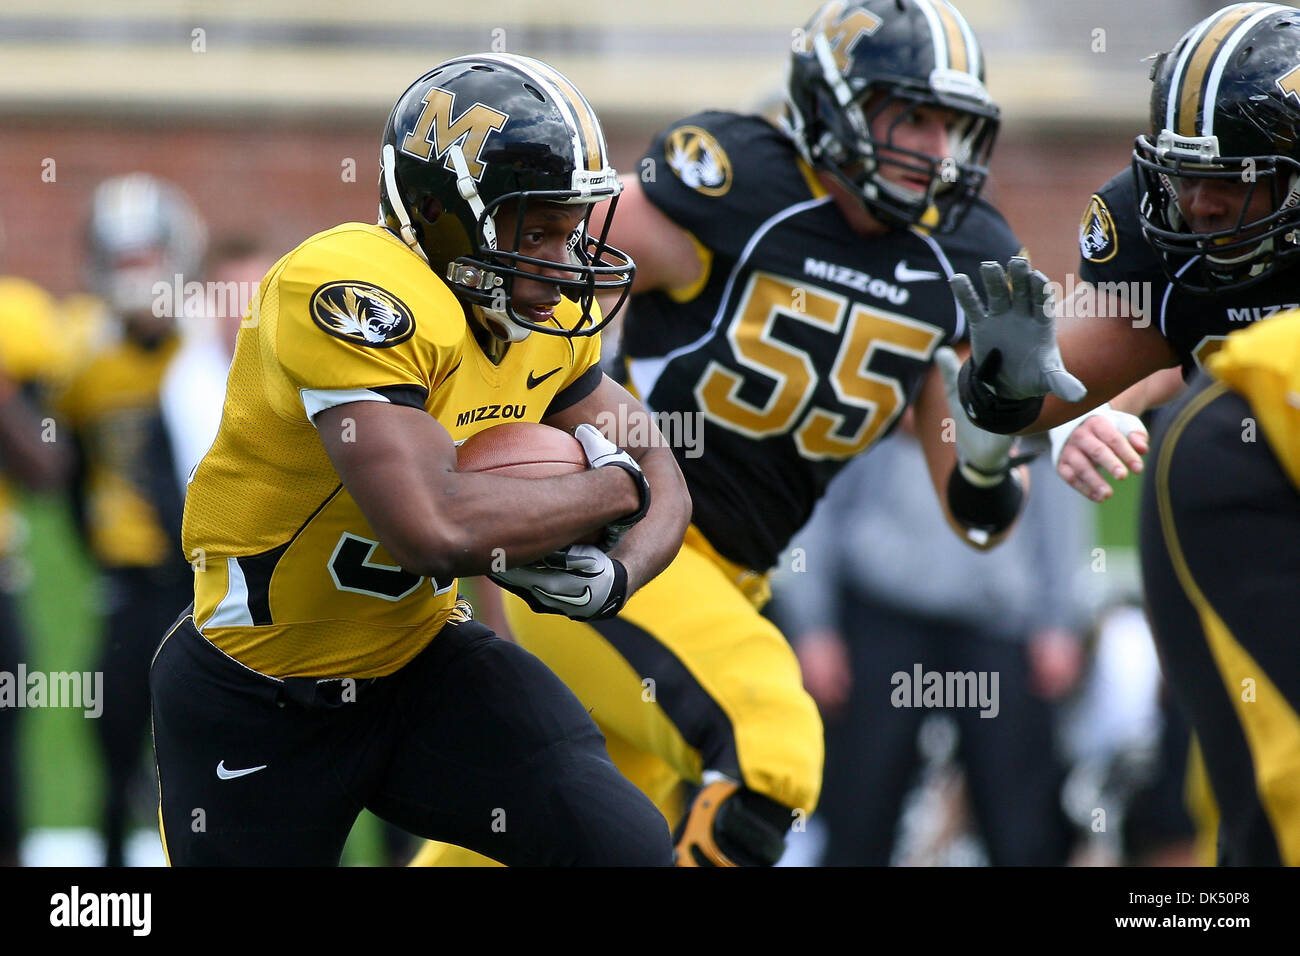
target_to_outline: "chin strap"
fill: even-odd
[[[485,206],[478,192],[475,179],[470,172],[460,145],[456,144],[448,149],[447,154],[457,175],[457,189],[460,196],[466,201],[477,220],[482,223],[483,237],[488,249],[495,251],[498,247],[494,219],[490,216],[484,216]]]
[[[428,264],[428,259],[417,239],[398,189],[395,173],[396,160],[394,147],[390,144],[385,144],[382,151],[382,179],[387,201],[398,221],[400,235],[404,242]]]

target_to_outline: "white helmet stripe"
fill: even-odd
[[[573,159],[576,170],[584,169],[586,162],[585,150],[582,145],[577,121],[567,99],[550,79],[536,68],[539,62],[526,57],[513,55],[492,55],[484,54],[474,57],[482,61],[496,63],[520,71],[541,88],[556,105],[564,119],[569,132],[573,151]]]
[[[1274,5],[1266,5],[1256,13],[1245,20],[1234,30],[1220,47],[1211,69],[1204,101],[1204,123],[1203,136],[1214,136],[1214,125],[1215,107],[1221,77],[1237,47],[1246,34],[1260,21],[1277,13],[1279,9]]]
[[[555,86],[567,97],[576,114],[579,130],[586,143],[586,154],[589,167],[596,171],[604,170],[608,165],[606,146],[599,122],[594,111],[585,97],[563,74],[541,61],[533,61],[537,68],[551,77]]]
[[[1175,66],[1169,89],[1165,123],[1165,129],[1175,130],[1176,111],[1181,97],[1181,83],[1188,62],[1204,36],[1212,27],[1217,19],[1233,8],[1226,8],[1202,20],[1196,31],[1184,48]]]
[[[914,0],[918,8],[925,16],[929,26],[934,49],[935,69],[944,69],[949,68],[951,64],[946,32],[938,14],[930,0]]]
[[[974,76],[978,77],[983,69],[981,48],[967,19],[954,7],[950,6],[952,12],[961,30],[968,53],[969,63],[969,72]]]

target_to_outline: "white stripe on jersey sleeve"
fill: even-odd
[[[361,401],[373,401],[389,403],[390,399],[379,393],[368,389],[334,390],[304,388],[299,390],[304,407],[308,417],[314,424],[314,419],[320,412],[339,405]]]

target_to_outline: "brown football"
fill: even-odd
[[[589,467],[582,445],[569,432],[539,423],[511,422],[483,429],[457,447],[457,470],[463,472],[490,473],[507,477],[528,479],[551,477],[580,472]],[[577,543],[595,544],[601,539],[601,531],[596,531],[580,539]]]
[[[511,422],[484,429],[463,442],[457,449],[457,470],[463,472],[487,472],[512,478],[536,478],[551,477],[583,471],[589,466],[582,446],[572,435],[562,430],[538,423]]]

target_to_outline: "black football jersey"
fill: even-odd
[[[919,228],[895,230],[880,238],[855,234],[786,135],[760,117],[710,111],[682,120],[655,139],[639,166],[645,194],[660,210],[697,240],[707,272],[693,287],[636,295],[625,323],[623,346],[630,381],[670,438],[694,500],[694,522],[723,557],[754,569],[770,568],[841,466],[888,433],[918,392],[936,349],[966,337],[966,323],[946,283],[954,272],[976,274],[981,260],[1013,257],[1021,247],[1001,215],[982,202],[973,208],[958,232],[936,237]],[[688,437],[690,421],[701,423],[697,443],[674,440],[674,432]]]
[[[1300,286],[1295,275],[1283,269],[1253,287],[1203,296],[1179,289],[1170,282],[1140,228],[1138,213],[1139,187],[1131,167],[1109,180],[1091,199],[1080,224],[1081,279],[1092,284],[1117,283],[1128,295],[1137,290],[1149,310],[1141,320],[1155,323],[1181,360],[1184,378],[1189,378],[1222,344],[1231,332],[1300,305]],[[1197,257],[1191,257],[1180,268],[1193,267]]]

